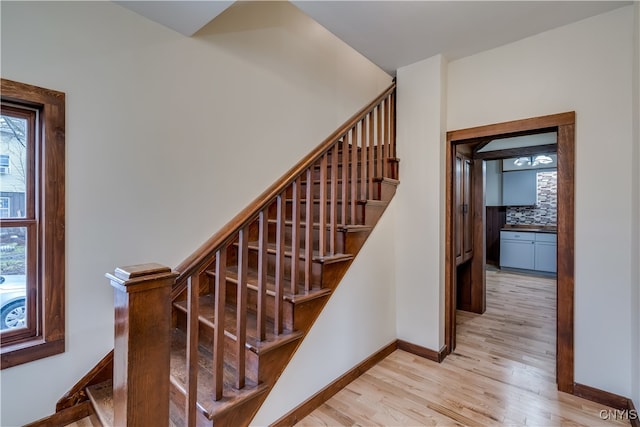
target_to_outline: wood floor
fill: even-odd
[[[487,311],[482,316],[458,311],[457,316],[458,331],[456,351],[439,364],[398,350],[364,374],[300,422],[296,426],[425,426],[429,425],[450,426],[457,425],[565,426],[630,425],[621,421],[603,421],[599,416],[600,411],[609,408],[556,390],[555,375],[555,279],[526,276],[497,271],[487,271]]]

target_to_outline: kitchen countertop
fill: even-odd
[[[550,233],[557,233],[557,226],[532,225],[514,224],[507,224],[500,230],[507,231],[527,232]]]

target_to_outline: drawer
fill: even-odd
[[[501,231],[500,234],[501,239],[510,240],[516,240],[535,241],[536,233],[532,232],[528,232],[506,231]]]
[[[536,234],[535,239],[537,242],[547,242],[556,243],[557,241],[557,234],[555,233],[534,233]]]

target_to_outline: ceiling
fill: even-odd
[[[522,39],[532,35],[630,4],[631,1],[383,1],[318,1],[292,0],[293,4],[370,60],[394,76],[397,69],[441,53],[450,60],[457,59]],[[119,1],[115,2],[148,18],[188,36],[192,35],[231,5],[233,1],[217,1]]]

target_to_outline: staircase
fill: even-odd
[[[398,160],[395,156],[395,83],[353,117],[203,245],[171,273],[153,266],[151,274],[167,274],[173,284],[170,290],[171,305],[169,345],[169,424],[177,426],[248,425],[344,275],[393,196],[398,182]],[[113,391],[113,384],[122,380],[112,352],[59,401],[57,411],[89,400],[102,425],[133,424],[128,410],[117,410],[127,396]],[[108,277],[120,284],[133,277],[124,269]],[[118,331],[119,310],[116,296],[116,335]],[[116,336],[116,362],[120,339]],[[138,327],[129,323],[128,331]]]

